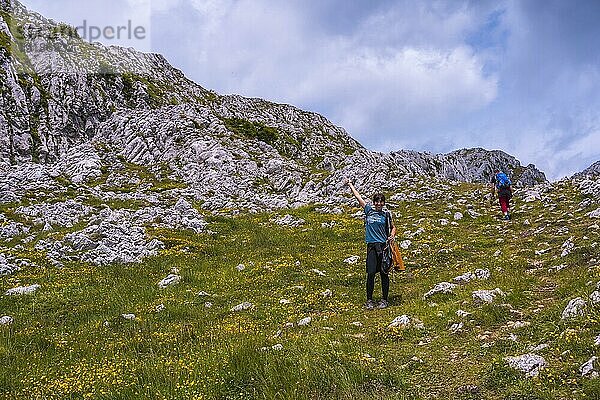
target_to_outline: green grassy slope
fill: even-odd
[[[422,228],[404,254],[408,270],[392,276],[390,308],[368,312],[362,308],[365,295],[363,221],[351,216],[357,208],[340,215],[319,214],[311,207],[290,212],[307,222],[298,228],[280,227],[270,220],[276,215],[208,216],[210,234],[151,229],[147,233],[164,241],[168,247],[160,255],[138,264],[97,267],[67,261],[61,270],[46,264],[42,254],[11,248],[6,253],[34,259],[40,267],[27,267],[11,276],[0,277],[0,290],[37,283],[42,288],[31,296],[0,296],[0,314],[14,317],[13,325],[0,327],[0,398],[191,399],[377,399],[533,399],[600,398],[600,382],[581,376],[578,367],[598,352],[593,339],[600,333],[599,312],[591,306],[584,317],[562,322],[560,316],[569,300],[580,295],[587,300],[598,281],[598,228],[589,228],[594,222],[576,207],[581,198],[568,186],[562,194],[552,193],[556,207],[516,201],[512,222],[499,221],[498,210],[482,200],[483,187],[463,184],[452,188],[451,199],[392,204],[400,240]],[[549,364],[535,379],[509,368],[503,358],[523,354],[542,343],[549,346],[539,352]],[[490,269],[491,279],[458,286],[453,295],[434,296],[424,302],[423,295],[437,283],[478,268]],[[481,306],[473,304],[472,291],[498,288],[507,296],[492,304]],[[394,318],[404,314],[423,322],[424,328],[387,328]],[[161,290],[156,284],[176,267],[183,278],[180,284]],[[560,257],[561,245],[572,236],[576,248],[568,256]],[[253,308],[235,313],[230,309],[243,302],[252,302]],[[468,203],[482,216],[472,219],[465,211]],[[353,266],[342,261],[353,254],[361,257]],[[463,321],[462,331],[451,333],[450,325]],[[134,313],[137,319],[131,321],[121,318],[123,313]],[[472,314],[464,318],[455,315],[459,308]],[[456,210],[466,215],[453,225]],[[306,326],[296,324],[308,316],[313,320]],[[509,327],[515,321],[526,322],[522,328]],[[563,263],[567,267],[555,272],[548,270]],[[12,208],[6,205],[1,211],[10,216]],[[448,219],[450,224],[442,226],[439,219]],[[377,280],[375,295],[380,296],[380,286]],[[552,249],[538,256],[535,250]],[[320,224],[334,222],[332,229]],[[321,294],[331,289],[331,298]],[[166,309],[155,311],[161,303]]]

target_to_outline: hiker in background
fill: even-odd
[[[500,204],[501,209],[504,216],[503,220],[510,220],[510,200],[512,197],[512,184],[510,178],[503,172],[497,169],[491,181],[491,195],[492,193],[491,202],[493,202],[496,190],[498,193],[498,197]]]
[[[350,180],[346,178],[345,182],[349,187],[363,209],[365,213],[365,240],[367,244],[366,270],[367,274],[366,290],[367,296],[367,300],[364,307],[368,309],[381,308],[386,308],[389,304],[388,299],[390,283],[389,272],[391,264],[387,265],[387,267],[383,265],[384,252],[389,241],[393,241],[396,233],[396,229],[393,223],[390,212],[384,208],[385,202],[384,194],[378,193],[373,196],[373,204],[366,203],[355,188]],[[373,295],[375,283],[375,276],[379,271],[382,285],[382,299],[377,305],[373,300]]]

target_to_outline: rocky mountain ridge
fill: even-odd
[[[7,176],[22,175],[33,169],[54,178],[62,177],[76,184],[97,184],[98,179],[124,181],[119,171],[127,169],[124,165],[149,166],[167,171],[169,178],[180,182],[209,209],[238,207],[244,209],[271,209],[301,205],[329,198],[331,202],[343,202],[346,196],[336,196],[344,176],[352,176],[363,191],[394,190],[410,176],[470,182],[487,182],[495,168],[506,170],[519,187],[546,181],[545,176],[532,165],[523,168],[518,160],[500,151],[489,152],[482,149],[460,150],[442,156],[405,150],[384,154],[367,150],[344,131],[316,113],[303,111],[292,106],[233,95],[221,96],[205,89],[188,79],[159,55],[139,53],[133,50],[86,43],[66,27],[27,10],[17,1],[2,0],[0,68],[1,73],[0,156]],[[27,162],[39,164],[19,172]],[[40,37],[40,32],[51,32],[52,36]]]
[[[574,174],[573,178],[577,178],[594,177],[600,176],[600,161],[596,161],[596,162],[589,166],[589,167],[578,173]]]

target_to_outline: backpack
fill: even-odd
[[[512,185],[510,178],[503,172],[499,172],[496,176],[496,185],[497,189],[500,189],[507,188]]]

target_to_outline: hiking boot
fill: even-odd
[[[509,214],[505,215],[503,219],[506,220],[510,220],[510,216],[508,215]]]
[[[378,309],[383,309],[388,307],[389,306],[389,302],[387,300],[383,299],[382,299],[377,306]]]
[[[375,302],[373,300],[369,299],[369,301],[368,299],[364,305],[364,308],[368,310],[373,310],[375,307]]]

